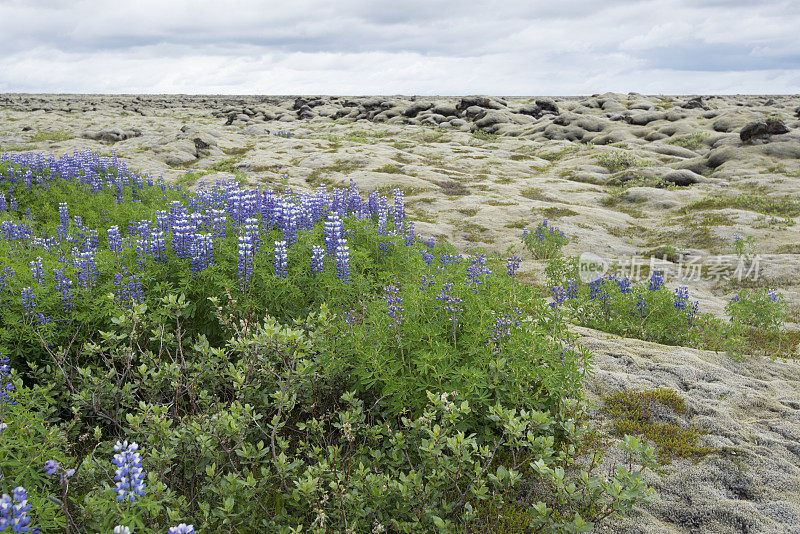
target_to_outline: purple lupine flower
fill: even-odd
[[[34,293],[30,287],[24,287],[21,292],[22,301],[25,315],[28,316],[32,316],[36,308],[36,301]]]
[[[653,291],[659,290],[660,288],[664,286],[664,280],[662,271],[656,271],[650,276],[648,290]]]
[[[0,212],[6,211],[7,209],[7,203],[5,195],[3,192],[0,192]]]
[[[89,289],[88,288],[94,285],[97,274],[97,266],[95,260],[95,252],[91,251],[79,252],[73,260],[73,264],[78,268],[78,280],[82,287]]]
[[[283,240],[281,241],[275,241],[274,246],[275,256],[274,260],[275,270],[275,275],[285,279],[288,274],[288,270],[287,266],[288,262],[287,249],[287,242]]]
[[[674,302],[674,306],[676,309],[685,310],[687,301],[689,295],[689,291],[688,286],[683,285],[675,290]]]
[[[440,262],[442,265],[457,264],[464,258],[459,254],[449,254],[441,253],[440,256]]]
[[[404,194],[402,190],[398,188],[393,189],[394,205],[394,210],[393,214],[395,229],[396,232],[401,232],[403,225],[403,221],[405,218],[405,211]]]
[[[779,297],[779,293],[774,289],[770,289],[767,293],[768,301],[771,302],[777,302],[777,301]]]
[[[213,238],[211,234],[202,234],[198,233],[193,236],[191,250],[191,271],[196,274],[208,268],[213,262],[213,255],[214,249],[213,242]]]
[[[465,282],[466,285],[471,285],[473,291],[477,293],[477,286],[482,283],[481,275],[490,275],[491,271],[486,266],[486,254],[476,254],[475,257],[471,259],[471,265],[467,269],[467,279]]]
[[[687,315],[688,326],[690,327],[694,326],[694,321],[699,312],[699,301],[695,301],[691,306]]]
[[[284,212],[282,217],[283,229],[283,240],[287,242],[291,247],[296,241],[298,225],[298,219],[299,211],[292,203],[284,206]]]
[[[520,266],[521,260],[518,256],[513,256],[507,259],[507,272],[509,276],[514,277],[516,276],[516,272]]]
[[[0,498],[0,531],[3,531],[10,527],[13,532],[30,532],[31,519],[26,513],[31,510],[31,505],[27,501],[28,497],[27,492],[24,487],[18,486],[13,491],[11,496],[4,494]]]
[[[238,275],[243,284],[246,285],[249,281],[251,274],[252,276],[254,251],[252,243],[252,237],[247,234],[238,236]]]
[[[41,257],[37,257],[37,258],[29,263],[33,279],[37,281],[44,287],[44,271]]]
[[[44,470],[46,474],[50,475],[54,475],[61,468],[60,463],[54,460],[47,460],[44,465]]]
[[[250,237],[250,242],[253,247],[253,253],[256,254],[260,250],[259,221],[255,218],[249,217],[245,219],[243,227],[243,232]]]
[[[741,299],[740,298],[738,294],[731,298],[731,301],[736,302],[737,302]]]
[[[434,249],[436,243],[436,239],[432,236],[429,240],[421,239],[421,240],[430,250]]]
[[[69,223],[70,223],[67,203],[59,203],[59,213],[61,224],[65,229],[69,229]]]
[[[115,252],[120,252],[122,249],[122,240],[120,232],[119,227],[115,225],[107,229],[108,239],[108,247],[110,251]]]
[[[211,210],[212,222],[212,229],[215,240],[220,241],[224,240],[226,236],[226,227],[227,219],[223,210]]]
[[[405,234],[405,246],[413,246],[415,238],[414,231],[414,224],[412,220],[407,226]]]
[[[606,281],[604,278],[600,278],[593,281],[588,284],[590,292],[589,293],[589,299],[593,300],[597,299],[602,301],[604,304],[610,297],[609,293],[605,289],[605,285]]]
[[[344,233],[343,224],[336,212],[329,214],[328,220],[325,223],[324,229],[325,243],[328,256],[334,256],[340,239],[342,238]]]
[[[560,286],[553,286],[551,289],[551,293],[553,297],[553,302],[549,303],[551,307],[556,308],[562,303],[566,300],[566,293],[564,289]]]
[[[12,196],[10,196],[9,207],[9,211],[15,211],[18,209],[18,205],[16,197]]]
[[[155,230],[150,234],[149,243],[145,247],[149,248],[150,253],[156,261],[162,261],[166,259],[166,245],[163,230]]]
[[[453,297],[451,293],[453,283],[445,283],[440,293],[436,298],[436,300],[444,301],[444,309],[451,313],[449,320],[454,323],[458,321],[456,314],[464,310],[457,304],[463,303],[463,299]],[[439,309],[439,307],[434,307],[434,309]]]
[[[578,288],[576,281],[572,280],[568,280],[566,288],[566,295],[567,299],[572,299],[577,298],[577,294]]]
[[[129,444],[127,441],[121,442],[117,441],[114,447],[115,454],[112,460],[112,464],[116,466],[115,477],[116,484],[114,490],[117,495],[117,500],[121,501],[127,498],[131,501],[135,500],[137,496],[142,496],[145,492],[144,472],[142,467],[140,455],[138,451],[138,444],[134,442]]]
[[[428,252],[429,251],[423,250],[422,249],[421,253],[423,261],[429,266],[433,260],[433,255]]]
[[[393,285],[383,287],[385,294],[382,298],[387,301],[388,315],[393,318],[393,324],[390,324],[390,327],[400,326],[402,322],[403,306],[403,298],[399,296],[399,289]]]
[[[336,260],[337,276],[339,280],[346,282],[350,282],[349,255],[349,250],[346,239],[339,239],[336,249]]]
[[[387,235],[388,209],[386,203],[386,198],[382,196],[380,198],[378,213],[378,223],[377,232],[381,235]]]
[[[491,344],[493,348],[491,352],[495,355],[498,355],[500,351],[500,344],[503,339],[511,336],[513,326],[517,326],[520,324],[518,319],[512,314],[507,314],[502,317],[497,317],[495,323],[492,335],[489,340],[486,341],[486,344]],[[517,315],[522,314],[516,307],[514,311],[515,311]]]
[[[421,283],[420,290],[425,291],[427,291],[428,288],[434,284],[434,275],[427,275],[423,274],[422,276],[421,274]]]
[[[639,312],[643,319],[646,315],[646,313],[647,305],[644,296],[640,295],[639,295],[637,300],[637,304],[636,305]]]
[[[631,281],[627,277],[621,278],[615,278],[614,279],[618,286],[620,292],[625,294],[630,293],[631,289]]]
[[[10,361],[8,357],[2,357],[0,360],[0,405],[5,404],[16,405],[17,401],[8,394],[15,389],[13,383],[5,380],[11,375]]]
[[[312,273],[322,273],[324,270],[324,264],[325,250],[322,246],[314,245],[312,247],[312,256],[311,269]]]
[[[73,299],[74,295],[72,290],[73,282],[65,277],[64,273],[65,269],[61,268],[59,269],[54,269],[55,281],[55,289],[60,292],[61,296],[62,309],[66,312],[69,312],[73,306]]]

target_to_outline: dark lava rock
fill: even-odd
[[[751,122],[745,125],[740,132],[740,137],[743,142],[747,142],[759,138],[766,138],[772,135],[784,134],[790,131],[781,120],[771,118],[763,121],[757,121]]]
[[[681,105],[682,108],[687,109],[698,109],[709,110],[710,108],[703,102],[702,97],[698,96],[690,99],[688,101]]]
[[[124,130],[116,128],[112,128],[93,132],[89,131],[81,133],[81,137],[98,141],[103,141],[113,143],[135,137],[142,136],[141,131],[137,128],[132,128]]]
[[[714,168],[718,167],[729,160],[736,156],[737,149],[731,146],[723,146],[713,149],[707,156],[707,166]]]
[[[556,104],[553,100],[549,99],[536,99],[535,104],[544,112],[555,114],[559,114],[558,108]]]

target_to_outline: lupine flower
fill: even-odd
[[[97,266],[95,260],[95,252],[92,251],[79,252],[73,260],[73,264],[77,267],[78,271],[77,277],[81,286],[87,289],[95,284],[97,273]]]
[[[195,531],[193,525],[189,524],[182,523],[177,526],[169,528],[168,534],[194,534]]]
[[[446,311],[450,312],[451,315],[449,320],[454,323],[458,322],[456,314],[464,310],[457,304],[463,303],[463,299],[453,297],[451,294],[453,283],[445,283],[440,294],[435,298],[438,300],[443,301],[445,305],[444,307]],[[434,309],[439,309],[439,307],[435,307]]]
[[[322,246],[314,245],[312,247],[312,256],[311,269],[312,273],[322,273],[324,270],[324,264],[325,250]]]
[[[32,507],[27,502],[28,495],[24,487],[18,486],[12,491],[13,497],[7,494],[3,494],[0,498],[0,531],[3,531],[10,527],[13,532],[26,532],[30,531],[31,518],[26,514]]]
[[[347,245],[347,241],[344,239],[339,239],[336,249],[336,261],[337,275],[338,279],[347,282],[350,280],[349,262],[349,249]]]
[[[414,223],[410,222],[407,226],[405,236],[405,246],[413,246],[415,238],[414,229]]]
[[[577,293],[578,289],[577,284],[574,280],[568,280],[566,287],[566,295],[567,299],[572,299],[577,298]]]
[[[36,307],[36,301],[34,293],[30,287],[26,287],[22,289],[21,294],[25,316],[29,316],[33,314]]]
[[[144,472],[142,468],[140,455],[138,452],[138,444],[134,442],[129,444],[127,441],[121,442],[118,441],[114,447],[115,454],[112,461],[116,468],[114,480],[117,482],[113,492],[117,493],[117,500],[121,501],[127,498],[131,501],[135,500],[137,496],[142,496],[145,492]]]
[[[68,208],[67,203],[59,203],[59,214],[61,223],[65,229],[69,229],[69,219]]]
[[[198,233],[194,235],[191,247],[191,263],[190,267],[193,273],[198,273],[209,267],[213,262],[213,255],[214,249],[213,242],[213,238],[211,234],[204,234]]]
[[[109,249],[113,252],[120,252],[122,249],[122,240],[120,232],[119,227],[115,225],[107,229],[108,239],[108,245]]]
[[[685,310],[689,292],[688,286],[683,285],[675,290],[674,305],[675,309]]]
[[[440,256],[440,261],[442,265],[457,264],[462,260],[462,256],[459,254],[446,254],[442,253]]]
[[[631,281],[627,277],[621,278],[614,277],[615,282],[616,282],[621,293],[625,294],[630,293],[631,289]]]
[[[44,287],[44,271],[41,257],[37,257],[37,258],[29,263],[33,279],[37,281]]]
[[[664,282],[663,273],[660,271],[655,271],[651,276],[649,280],[649,284],[648,289],[651,291],[655,291],[659,289],[664,286]]]
[[[245,284],[247,284],[252,274],[253,256],[253,247],[251,241],[251,237],[248,235],[240,235],[238,238],[238,275],[240,280]]]
[[[6,198],[4,193],[0,192],[0,211],[6,211],[7,207],[7,205]]]
[[[288,264],[287,251],[287,243],[284,239],[283,241],[274,241],[275,251],[275,257],[274,261],[275,269],[275,275],[285,279],[288,275],[287,262]]]
[[[736,302],[738,302],[740,299],[738,294],[731,298],[731,301]]]
[[[402,224],[405,217],[405,213],[404,194],[402,190],[398,188],[393,189],[394,203],[394,211],[393,213],[394,217],[395,231],[398,232],[402,229]]]
[[[471,259],[471,266],[467,268],[467,279],[465,282],[466,285],[472,285],[472,290],[477,293],[477,285],[481,284],[482,282],[481,276],[486,275],[490,275],[491,271],[486,266],[486,254],[476,254],[475,257]]]
[[[486,344],[493,344],[493,354],[495,355],[499,354],[500,346],[500,342],[505,338],[510,337],[512,327],[520,324],[518,319],[512,314],[507,314],[502,317],[495,318],[496,320],[492,335],[489,340],[486,341]],[[516,307],[514,311],[515,311],[517,315],[522,314]]]
[[[779,293],[774,289],[770,289],[767,293],[768,301],[771,302],[775,302],[777,301],[779,297]]]
[[[688,326],[694,326],[694,320],[697,315],[699,311],[699,301],[695,301],[692,305],[687,315]]]
[[[516,276],[516,272],[520,266],[521,260],[518,256],[513,256],[507,259],[507,272],[509,276],[514,277]]]
[[[638,297],[636,306],[640,314],[643,318],[646,316],[646,301],[644,297],[644,296],[639,295]]]
[[[593,281],[588,284],[590,290],[589,295],[589,299],[592,300],[598,299],[605,303],[610,297],[604,286],[605,286],[606,281],[603,277]]]
[[[54,475],[60,468],[60,463],[54,460],[47,460],[44,465],[44,471],[49,475]]]
[[[429,266],[433,260],[433,255],[428,252],[429,251],[422,250],[421,253],[424,262]]]
[[[553,296],[553,302],[549,305],[554,308],[555,308],[566,300],[566,293],[564,289],[560,286],[554,286],[550,289]]]
[[[335,256],[336,251],[339,241],[343,236],[344,231],[343,224],[335,212],[330,214],[327,221],[325,222],[324,231],[326,249],[329,256]]]
[[[114,527],[113,534],[132,534],[132,532],[130,528],[126,526],[119,525]]]
[[[394,320],[390,327],[399,326],[402,322],[403,305],[402,307],[403,299],[399,295],[399,289],[395,286],[392,285],[383,287],[385,294],[383,299],[386,300],[388,309],[388,314]]]
[[[11,372],[10,361],[8,357],[2,357],[0,360],[0,405],[5,404],[9,404],[13,405],[17,404],[16,400],[11,397],[8,392],[13,391],[14,387],[10,381],[5,383],[5,379],[10,376]]]

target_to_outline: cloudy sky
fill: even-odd
[[[455,95],[479,93],[502,95],[567,95],[634,91],[651,94],[800,93],[800,0],[338,0],[155,0],[110,1],[0,0],[0,92],[286,94],[390,94]]]

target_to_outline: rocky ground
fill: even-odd
[[[668,285],[687,284],[702,310],[722,315],[725,303],[745,284],[779,289],[792,303],[791,330],[800,320],[800,235],[796,224],[800,208],[800,96],[733,96],[675,97],[609,93],[587,97],[552,98],[440,97],[356,97],[0,95],[0,152],[36,150],[60,154],[88,148],[109,155],[113,150],[133,168],[193,187],[232,177],[263,187],[302,189],[354,183],[362,190],[402,188],[418,234],[445,238],[466,252],[482,247],[499,253],[519,244],[522,229],[547,218],[572,238],[567,254],[590,252],[613,264],[648,263],[659,247],[672,247],[666,263]],[[638,507],[634,516],[604,528],[618,532],[800,532],[800,361],[747,357],[737,360],[723,354],[680,347],[666,347],[576,327],[583,343],[596,353],[596,374],[586,385],[587,396],[602,406],[601,396],[617,390],[669,387],[681,392],[689,409],[679,422],[707,430],[700,443],[721,449],[695,465],[689,460],[672,462],[664,478],[651,474],[646,478],[661,494],[651,505]],[[757,238],[758,280],[737,281],[733,234]],[[533,280],[541,279],[539,263],[528,261],[523,265]],[[681,276],[702,266],[699,280]],[[603,426],[605,415],[598,409],[594,420]]]

